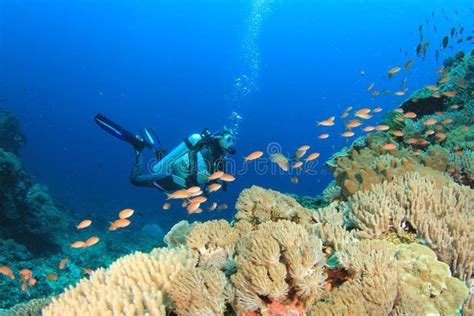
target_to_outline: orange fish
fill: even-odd
[[[378,131],[385,131],[390,129],[391,128],[387,125],[377,125],[376,127],[375,125],[375,130]]]
[[[114,231],[119,228],[123,228],[129,226],[131,223],[131,221],[125,218],[121,219],[118,219],[116,220],[112,223],[111,224],[109,228],[109,231]],[[85,246],[88,247],[88,245]],[[86,243],[87,245],[87,240]]]
[[[330,135],[325,133],[326,134],[322,134],[317,137],[320,139],[325,139],[329,138]]]
[[[343,133],[340,135],[343,137],[351,137],[355,135],[356,134],[352,131],[347,131]]]
[[[460,129],[462,132],[466,132],[469,131],[470,127],[469,126],[465,126]]]
[[[172,199],[180,199],[189,198],[190,194],[190,193],[183,189],[174,192],[170,194],[166,193],[167,195],[167,200]]]
[[[34,278],[29,279],[29,283],[28,281],[30,287],[34,287],[37,282],[38,281]]]
[[[360,120],[351,120],[344,126],[349,129],[357,127],[363,124],[362,123]]]
[[[72,248],[85,248],[85,244],[84,241],[75,241],[77,242],[73,242],[71,245]]]
[[[404,135],[405,134],[401,131],[398,130],[394,131],[393,130],[392,134],[397,137],[403,137]]]
[[[89,275],[90,275],[94,272],[93,271],[92,269],[84,268],[82,270],[84,274]]]
[[[90,237],[85,243],[85,247],[90,247],[98,243],[100,240],[99,238],[94,236],[95,237]],[[125,219],[119,219],[122,220],[127,220]]]
[[[303,165],[303,162],[299,161],[295,163],[292,165],[293,170],[294,169],[299,168]]]
[[[11,280],[15,279],[15,277],[12,270],[9,267],[5,266],[0,266],[0,274],[2,274],[8,276]]]
[[[417,140],[416,138],[410,138],[404,142],[408,143],[406,144],[414,144],[418,141]]]
[[[164,203],[162,207],[164,210],[168,210],[170,208],[171,204],[169,203]]]
[[[59,264],[59,269],[62,270],[65,268],[66,264],[69,260],[69,258],[67,257],[63,259],[62,259]]]
[[[213,202],[209,207],[209,211],[213,211],[216,210],[216,209],[218,205],[216,202]]]
[[[229,182],[235,181],[235,177],[229,174],[225,174],[221,176],[220,179],[220,180],[224,181]]]
[[[220,210],[224,210],[228,208],[228,205],[226,204],[222,204],[218,206],[219,211]]]
[[[119,218],[122,219],[126,219],[130,217],[134,214],[134,210],[132,209],[125,209],[119,212]]]
[[[457,93],[457,91],[453,90],[449,91],[446,91],[442,92],[443,95],[449,97],[454,97]]]
[[[368,114],[360,113],[362,114],[355,114],[355,116],[361,118],[365,119],[369,119],[372,118],[372,115]]]
[[[308,161],[311,161],[318,158],[320,155],[321,154],[316,152],[311,154],[304,160]]]
[[[451,118],[447,118],[440,123],[444,124],[448,124],[452,123],[453,120]]]
[[[393,150],[397,148],[398,147],[394,144],[392,143],[388,143],[382,146],[382,148],[386,150]]]
[[[347,118],[349,116],[349,112],[344,112],[341,116],[340,118]]]
[[[444,68],[445,67],[441,66],[436,70],[436,74],[442,73]]]
[[[395,74],[397,73],[402,69],[398,66],[396,66],[392,68],[386,73],[388,73],[388,77],[390,78]]]
[[[413,64],[413,60],[408,60],[410,61],[407,61],[404,67],[404,70],[406,70],[410,69]]]
[[[451,78],[447,77],[442,78],[439,82],[440,84],[445,83],[451,80]]]
[[[202,189],[198,186],[195,186],[191,187],[185,190],[190,194],[195,194],[200,192],[201,190]]]
[[[436,111],[435,114],[439,116],[444,117],[445,116],[443,112]]]
[[[24,291],[24,292],[28,290],[28,286],[27,283],[22,283],[21,290]]]
[[[371,83],[371,85],[370,83],[367,89],[367,91],[369,91],[374,87],[375,83]]]
[[[404,90],[399,90],[401,91],[396,91],[394,94],[398,96],[402,96],[406,94],[406,91]]]
[[[285,156],[280,153],[275,153],[270,156],[271,160],[279,166],[282,170],[287,171],[289,170],[289,165],[288,160]]]
[[[31,278],[33,274],[31,270],[27,269],[23,269],[19,271],[20,277],[20,278],[22,281],[26,281],[30,279]]]
[[[418,145],[426,145],[430,143],[426,140],[424,139],[418,139],[416,143]]]
[[[92,221],[90,220],[84,220],[82,221],[76,226],[77,230],[83,229],[89,227],[92,223]]]
[[[377,107],[373,109],[372,112],[377,113],[381,112],[383,109],[381,107]]]
[[[428,130],[424,133],[427,135],[432,135],[436,132],[432,130]]]
[[[436,91],[440,89],[435,85],[430,84],[432,85],[427,85],[426,88],[431,91]]]
[[[293,177],[290,179],[291,183],[297,184],[298,182],[299,184],[299,179],[297,177]]]
[[[460,151],[456,151],[455,155],[456,153],[456,156],[462,156],[463,152],[462,150],[458,150]]]
[[[374,90],[372,93],[372,96],[376,96],[380,95],[380,92],[378,90]]]
[[[436,129],[434,130],[439,131],[443,129],[443,126],[439,125],[434,128]]]
[[[200,197],[196,197],[190,200],[190,203],[203,203],[207,201],[207,198],[203,196],[198,196]]]
[[[408,119],[413,119],[417,117],[416,113],[412,112],[408,112],[404,114],[404,117]]]
[[[188,214],[192,214],[193,213],[200,207],[200,203],[189,203],[189,206],[188,204],[187,210]]]
[[[449,107],[452,109],[459,109],[460,106],[457,104],[455,104]]]
[[[437,120],[433,118],[429,118],[431,119],[426,119],[428,120],[424,121],[423,125],[428,126],[433,125],[437,123]]]
[[[210,193],[218,191],[222,186],[221,184],[217,183],[213,183],[208,186],[208,192]]]
[[[255,160],[263,156],[264,153],[261,151],[255,151],[248,155],[249,156],[244,157],[244,161],[250,161]]]
[[[440,141],[444,141],[446,138],[446,134],[444,133],[438,133],[434,136]]]
[[[310,149],[310,146],[306,145],[303,145],[301,146],[296,150],[301,151],[306,151]]]
[[[354,108],[352,106],[348,106],[345,110],[345,112],[349,112]]]
[[[438,93],[432,93],[431,96],[435,98],[441,98],[441,95]]]
[[[209,178],[208,176],[208,181],[210,181],[218,179],[224,175],[224,172],[222,171],[218,171],[214,172]]]
[[[52,281],[57,281],[58,279],[58,275],[52,272],[51,272],[49,273],[45,276],[46,281],[47,280]]]
[[[394,110],[394,112],[403,114],[404,113],[403,109],[399,108],[398,108]]]
[[[367,126],[362,130],[365,132],[370,132],[376,129],[375,128],[374,126]]]
[[[297,160],[299,159],[305,155],[306,154],[306,150],[304,150],[298,149],[295,153],[294,157],[292,158]],[[303,148],[305,147],[303,146],[302,146]],[[308,148],[310,147],[308,146],[307,146]]]
[[[316,125],[328,126],[332,126],[334,125],[334,121],[335,117],[333,116],[328,119],[323,121],[315,122],[318,124]]]

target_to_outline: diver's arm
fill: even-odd
[[[152,187],[154,186],[154,182],[162,178],[162,175],[151,173],[143,173],[143,159],[141,151],[140,153],[136,153],[136,160],[131,172],[130,180],[133,185],[143,187]]]

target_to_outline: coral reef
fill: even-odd
[[[24,144],[26,140],[24,135],[21,130],[19,121],[9,112],[0,110],[0,148],[2,148],[6,151],[18,155],[20,149]]]

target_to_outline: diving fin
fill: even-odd
[[[150,147],[152,147],[155,153],[157,161],[159,161],[165,156],[166,156],[167,152],[163,147],[154,129],[152,128],[144,128],[141,133],[144,140]]]
[[[143,139],[140,135],[136,135],[126,130],[121,126],[102,115],[101,114],[97,114],[94,119],[97,124],[103,129],[110,134],[117,138],[127,142],[131,144],[136,150],[141,151],[144,147],[153,148],[150,144]]]

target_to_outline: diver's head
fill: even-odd
[[[235,137],[231,130],[224,128],[224,130],[218,132],[213,135],[215,139],[218,139],[220,147],[225,151],[233,155],[234,154],[236,153],[235,144]]]

